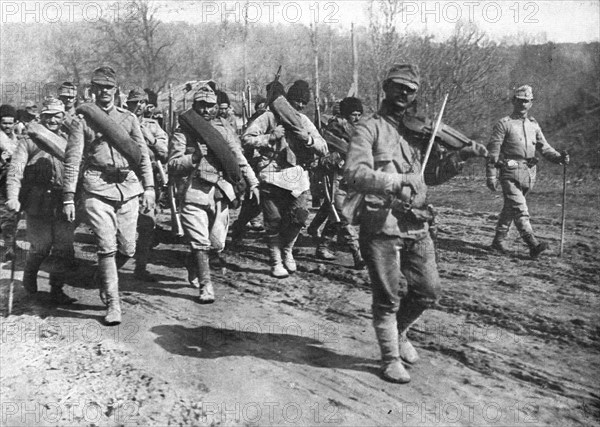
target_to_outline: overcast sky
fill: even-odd
[[[525,35],[532,36],[539,40],[538,35],[545,33],[546,40],[557,42],[587,42],[600,40],[600,1],[431,1],[404,1],[404,11],[399,15],[397,25],[399,30],[411,30],[433,34],[441,40],[451,33],[456,22],[461,19],[475,23],[495,40],[501,40],[504,36]],[[251,22],[274,23],[296,22],[306,24],[317,22],[346,28],[353,22],[359,25],[368,25],[368,1],[350,0],[334,1],[323,0],[277,1],[204,1],[173,1],[157,3],[169,5],[160,12],[160,19],[170,22],[183,21],[192,23],[217,22],[224,20],[243,22],[243,14],[246,9]],[[137,11],[131,1],[89,1],[85,0],[51,1],[11,1],[1,0],[0,5],[0,23],[13,22],[64,22],[84,20],[92,22],[101,17],[125,17]]]

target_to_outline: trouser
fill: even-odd
[[[261,208],[259,204],[255,198],[251,198],[245,197],[242,204],[238,217],[234,223],[232,232],[235,234],[240,234],[244,232],[247,224],[254,219],[259,216],[261,212]]]
[[[4,242],[4,251],[8,251],[12,248],[14,241],[16,237],[17,227],[17,214],[11,211],[6,208],[5,204],[7,200],[3,195],[0,195],[0,228]],[[1,260],[5,257],[2,255]]]
[[[263,183],[260,188],[261,196],[261,206],[263,213],[265,230],[268,236],[280,235],[284,242],[295,239],[306,222],[308,215],[307,203],[309,192],[308,190],[299,195],[299,197],[294,197],[290,191],[268,184]]]
[[[23,284],[28,289],[37,289],[37,276],[41,265],[50,254],[53,249],[52,262],[49,266],[50,274],[50,283],[52,287],[62,287],[62,278],[72,257],[74,234],[75,229],[74,224],[61,219],[35,216],[27,216],[26,231],[27,239],[30,245],[26,260],[26,264],[24,269]]]
[[[397,348],[388,348],[391,341],[388,336],[396,336],[407,331],[411,324],[417,320],[424,310],[432,306],[438,297],[440,286],[440,280],[435,259],[435,251],[433,242],[428,233],[418,240],[392,236],[367,234],[361,230],[360,241],[361,253],[368,267],[372,290],[372,303],[373,319],[383,358],[388,354],[397,354]],[[401,276],[405,277],[407,284],[407,293],[402,292],[400,284]]]
[[[496,231],[505,234],[509,229],[512,223],[514,222],[522,238],[527,241],[534,234],[530,221],[530,216],[526,202],[526,196],[533,187],[535,180],[535,167],[529,169],[525,165],[518,170],[518,175],[506,173],[504,170],[500,178],[500,183],[503,191],[504,201],[503,207],[496,226]]]
[[[210,205],[202,205],[191,203],[186,203],[182,206],[181,215],[182,226],[186,237],[190,245],[190,253],[214,251],[215,252],[222,252],[225,246],[229,223],[229,206],[221,200],[216,200]],[[197,278],[210,273],[198,270],[197,256],[189,256],[186,265],[188,272],[188,278],[191,284]]]

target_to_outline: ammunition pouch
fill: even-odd
[[[435,212],[432,205],[428,205],[424,208],[414,208],[408,203],[395,199],[391,204],[392,213],[398,220],[408,224],[417,225],[427,223],[431,225],[435,222]]]

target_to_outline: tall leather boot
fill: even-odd
[[[268,236],[268,243],[270,260],[271,268],[271,276],[278,278],[284,278],[289,276],[288,272],[283,265],[282,256],[282,246],[281,239],[279,235],[275,235],[273,236]]]
[[[200,288],[197,269],[197,264],[193,250],[189,250],[191,251],[186,255],[186,268],[188,272],[188,281],[191,286],[195,288]]]
[[[199,289],[199,303],[204,304],[209,304],[215,302],[215,297],[211,277],[209,258],[209,254],[207,251],[195,250],[193,252],[193,256],[196,262],[196,268],[198,273]]]
[[[51,287],[50,298],[52,303],[56,305],[68,305],[73,304],[78,299],[70,297],[66,294],[65,294],[63,289],[64,283],[64,275],[59,273],[51,273],[49,282]]]
[[[104,293],[105,293],[108,307],[106,315],[104,319],[107,325],[117,325],[121,323],[121,310],[118,283],[117,263],[114,255],[109,255],[107,256],[99,256],[98,263],[98,268],[100,279]]]
[[[505,241],[508,233],[508,229],[500,228],[496,228],[496,233],[491,245],[491,249],[495,250],[501,253],[506,253],[509,251],[506,245]]]
[[[23,274],[23,285],[28,294],[34,294],[38,292],[37,283],[37,278],[40,267],[47,255],[32,252],[28,252],[27,256]]]
[[[399,346],[399,339],[395,316],[387,314],[379,318],[374,315],[373,324],[378,342],[380,347],[382,359],[382,376],[385,380],[396,383],[408,383],[410,380],[410,376],[404,367],[400,359]]]

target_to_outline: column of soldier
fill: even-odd
[[[105,66],[94,71],[90,82],[95,101],[76,107],[77,87],[65,82],[54,97],[45,99],[37,120],[32,106],[19,117],[12,105],[0,106],[2,177],[1,224],[7,256],[11,258],[18,212],[25,212],[29,245],[22,282],[29,296],[38,292],[37,277],[41,265],[50,255],[63,261],[50,274],[50,302],[63,305],[76,301],[63,291],[65,273],[74,265],[74,229],[81,221],[88,225],[96,240],[98,267],[94,277],[107,308],[106,325],[121,323],[118,270],[137,252],[135,274],[140,280],[154,280],[146,269],[156,223],[157,188],[161,179],[155,172],[164,163],[177,188],[180,217],[189,251],[186,264],[190,284],[199,288],[199,303],[212,303],[215,299],[209,261],[210,255],[224,250],[229,224],[229,210],[243,199],[239,217],[232,227],[232,246],[239,242],[250,223],[262,212],[272,277],[284,278],[298,270],[292,249],[307,220],[311,182],[325,183],[322,193],[314,195],[325,199],[307,230],[317,241],[316,257],[333,260],[331,243],[336,235],[350,249],[356,269],[367,267],[373,291],[373,323],[382,358],[381,376],[388,381],[403,383],[411,380],[405,365],[417,362],[418,354],[406,336],[410,326],[438,299],[440,284],[431,232],[433,218],[426,202],[427,185],[437,185],[460,173],[467,158],[487,157],[487,185],[493,192],[501,186],[505,200],[490,250],[508,252],[505,241],[512,222],[529,248],[533,260],[549,247],[535,238],[524,198],[535,182],[535,151],[554,163],[568,163],[568,153],[555,151],[546,141],[537,122],[528,113],[533,101],[532,87],[523,85],[514,91],[512,114],[501,119],[494,127],[488,148],[467,139],[463,145],[448,150],[437,139],[427,165],[423,164],[429,134],[416,131],[408,124],[421,82],[419,69],[410,63],[392,66],[383,84],[384,99],[376,113],[364,119],[362,101],[351,96],[339,102],[339,111],[321,134],[302,111],[310,100],[309,84],[299,79],[287,91],[277,79],[266,87],[267,97],[256,102],[256,111],[238,135],[236,123],[229,114],[229,99],[211,83],[197,88],[191,109],[179,115],[179,124],[169,139],[156,120],[144,116],[148,110],[146,92],[135,89],[129,93],[126,109],[114,103],[118,80],[113,69]],[[401,274],[406,278],[407,290],[400,289]]]

